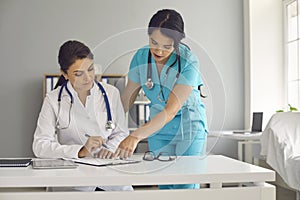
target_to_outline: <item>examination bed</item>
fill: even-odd
[[[278,182],[280,183],[280,178],[290,187],[289,189],[296,191],[296,198],[299,199],[300,183],[300,112],[284,112],[282,113],[277,113],[273,115],[262,134],[261,141],[261,154],[265,159],[267,164],[273,168],[280,176]],[[280,186],[283,185],[281,181]]]

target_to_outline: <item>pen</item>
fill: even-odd
[[[104,148],[109,149],[107,145],[104,143],[102,145]],[[92,137],[90,135],[86,133],[85,135],[87,138]]]

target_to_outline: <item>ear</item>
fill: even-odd
[[[68,74],[61,70],[61,76],[62,74],[67,81],[68,79]]]

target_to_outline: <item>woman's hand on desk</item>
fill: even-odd
[[[105,148],[101,148],[99,152],[95,153],[94,156],[95,157],[103,159],[108,159],[112,158],[113,154],[114,153]]]
[[[120,158],[126,158],[131,157],[137,145],[140,140],[136,137],[131,135],[129,135],[119,144],[118,148],[114,154],[113,157],[115,158],[119,157]]]
[[[101,147],[104,142],[105,144],[105,140],[102,137],[98,136],[90,136],[85,144],[80,150],[78,153],[78,157],[85,157],[90,156],[92,152],[96,149]]]

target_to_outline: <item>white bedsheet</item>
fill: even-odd
[[[278,113],[273,115],[265,129],[262,134],[261,141],[261,155],[266,156],[266,160],[269,165],[280,174],[280,175],[289,186],[297,190],[300,190],[300,113],[284,112],[286,113]]]

